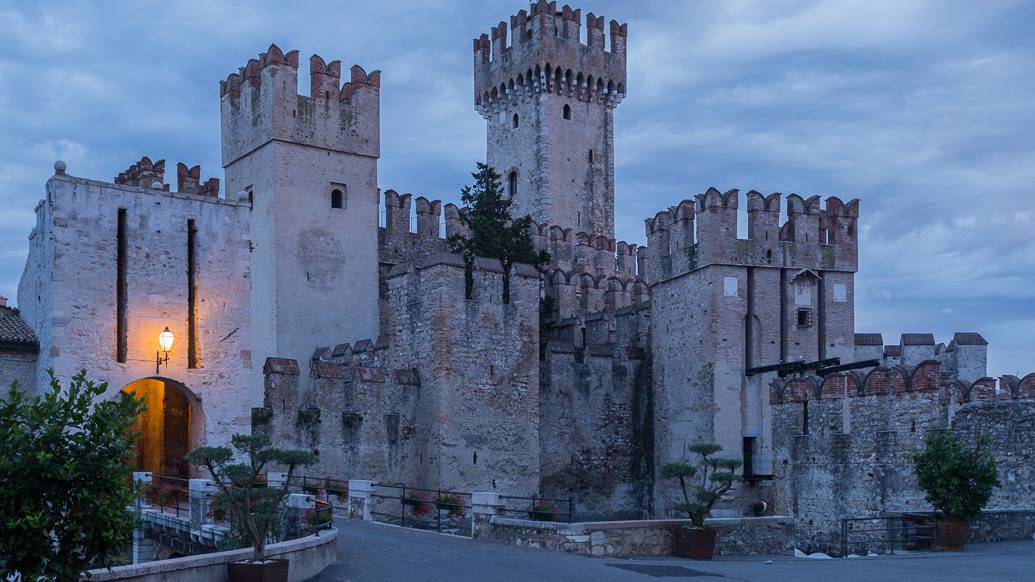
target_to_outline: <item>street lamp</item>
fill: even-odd
[[[167,325],[164,330],[159,335],[158,339],[159,341],[160,351],[156,353],[156,374],[160,373],[160,368],[163,363],[168,366],[169,360],[169,353],[172,348],[174,340],[174,335],[169,329]]]

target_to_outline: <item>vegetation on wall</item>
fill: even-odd
[[[76,374],[64,389],[50,370],[50,385],[39,396],[31,396],[12,385],[5,401],[0,402],[0,576],[14,580],[13,572],[21,572],[21,580],[77,581],[87,569],[113,563],[131,538],[136,516],[127,510],[134,500],[129,462],[134,452],[134,423],[144,404],[130,395],[103,400],[108,384],[89,381],[84,370]]]
[[[462,256],[467,267],[469,289],[471,284],[471,272],[476,257],[498,259],[503,265],[503,301],[508,304],[510,293],[510,277],[514,263],[528,263],[540,268],[549,262],[551,256],[545,251],[536,251],[529,233],[533,220],[527,215],[515,219],[510,212],[514,201],[505,196],[501,177],[497,171],[487,164],[477,163],[477,171],[471,175],[475,180],[473,185],[464,186],[461,192],[462,208],[459,215],[468,232],[469,236],[451,235],[448,240],[452,250]]]

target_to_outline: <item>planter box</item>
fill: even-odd
[[[692,528],[677,526],[672,529],[672,552],[674,556],[702,560],[709,560],[713,558],[716,544],[716,530],[709,528]]]

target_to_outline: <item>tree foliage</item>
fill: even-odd
[[[504,269],[503,290],[504,302],[509,302],[510,274],[515,263],[529,263],[539,268],[550,261],[548,252],[535,250],[529,231],[533,220],[527,215],[515,219],[511,214],[512,200],[505,196],[501,176],[488,164],[478,163],[476,172],[471,175],[475,181],[473,185],[464,186],[460,193],[463,206],[459,217],[468,230],[469,236],[451,235],[448,240],[452,250],[462,256],[470,274],[476,257],[499,259]]]
[[[686,512],[695,527],[704,528],[704,522],[711,510],[719,500],[731,487],[736,478],[735,469],[741,465],[741,460],[733,458],[713,457],[712,455],[720,451],[722,447],[713,443],[695,443],[688,446],[689,451],[697,454],[700,458],[696,466],[689,463],[666,463],[660,467],[661,478],[678,479],[684,502],[674,504],[673,509],[682,512]],[[690,480],[700,474],[699,482]]]
[[[999,486],[996,462],[984,439],[975,447],[969,448],[964,446],[950,431],[929,432],[924,438],[924,449],[913,453],[912,459],[918,486],[925,491],[927,502],[950,518],[968,521],[978,516],[987,503],[995,488]]]
[[[252,561],[262,561],[265,556],[265,548],[271,529],[278,523],[291,480],[297,467],[310,465],[315,462],[315,456],[310,452],[272,448],[269,435],[234,435],[231,440],[232,446],[243,460],[237,463],[230,447],[201,447],[193,450],[184,457],[189,463],[206,468],[223,495],[233,524],[242,530],[253,549]],[[287,478],[280,488],[267,487],[262,478],[269,464],[286,467]]]
[[[108,386],[104,383],[97,384],[87,379],[85,370],[77,373],[64,390],[51,370],[49,388],[39,396],[31,396],[12,385],[5,401],[0,402],[0,575],[5,577],[17,570],[24,580],[75,581],[89,568],[110,564],[130,540],[136,517],[127,509],[134,499],[129,462],[134,451],[134,422],[144,407],[142,401],[130,396],[100,401]]]

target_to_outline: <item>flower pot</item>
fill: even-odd
[[[672,529],[672,552],[674,556],[702,560],[713,559],[716,542],[716,530],[709,528],[693,528],[681,526],[677,526]]]
[[[935,551],[957,551],[962,550],[967,540],[969,528],[969,523],[963,520],[947,519],[937,519],[935,522]]]
[[[227,564],[229,582],[288,582],[289,561],[284,559],[270,559],[263,562],[233,562]]]

